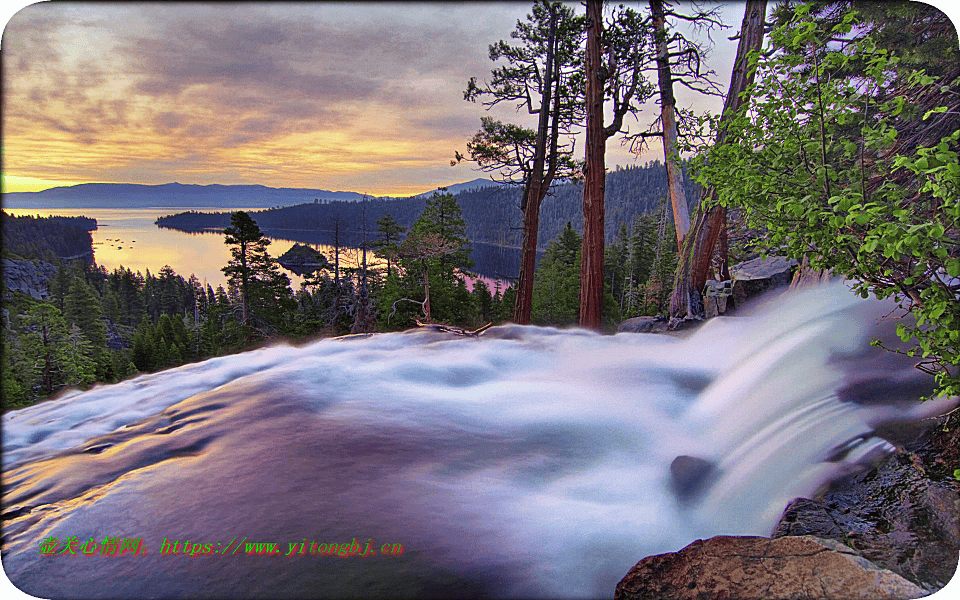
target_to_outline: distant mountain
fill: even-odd
[[[269,208],[291,206],[309,203],[325,204],[331,202],[356,202],[363,199],[365,195],[355,192],[300,188],[273,188],[260,185],[205,185],[173,183],[157,185],[104,183],[89,183],[70,186],[52,188],[38,192],[21,192],[3,193],[2,198],[3,205],[10,208],[34,209],[39,208],[150,208],[154,207],[213,208]],[[480,178],[472,181],[448,185],[446,190],[454,195],[462,191],[502,185],[490,180]],[[415,196],[426,198],[432,195],[431,191]]]
[[[487,179],[479,178],[468,182],[453,184],[445,186],[446,192],[455,195],[463,191],[478,189],[488,187],[501,186],[506,185]],[[433,190],[419,194],[414,197],[423,198],[428,198],[436,191],[443,189],[439,187]]]
[[[57,187],[37,192],[25,192],[3,193],[3,206],[14,208],[134,208],[161,207],[268,208],[318,202],[342,201],[353,202],[363,199],[362,193],[301,188],[273,188],[260,185],[202,185],[173,183],[156,185],[100,183],[92,183],[63,187]]]

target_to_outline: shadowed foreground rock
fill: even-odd
[[[839,542],[806,536],[795,536],[778,538],[718,536],[707,540],[698,540],[678,552],[647,557],[634,566],[616,587],[615,600],[776,600],[780,599],[867,600],[884,600],[918,598],[929,593],[893,572],[878,567]]]
[[[933,592],[946,585],[954,575],[960,550],[960,499],[957,481],[945,476],[933,461],[943,451],[920,448],[920,452],[904,451],[890,457],[878,467],[837,482],[820,499],[797,499],[789,505],[772,537],[806,535],[842,542],[875,564],[893,571]]]

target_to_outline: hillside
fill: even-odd
[[[86,217],[73,217],[53,216],[49,217],[15,216],[0,211],[0,232],[2,232],[4,254],[31,259],[38,259],[53,263],[74,258],[81,258],[91,261],[93,256],[91,231],[97,229],[97,220]]]
[[[268,235],[312,243],[329,243],[336,219],[340,220],[341,243],[359,244],[363,237],[364,221],[368,239],[376,238],[376,220],[389,213],[402,226],[410,228],[425,207],[425,196],[398,199],[382,198],[371,199],[364,203],[333,201],[324,204],[310,203],[252,212],[251,216]],[[466,234],[473,241],[515,247],[520,247],[522,215],[519,206],[523,189],[513,186],[486,186],[461,191],[455,195],[467,225]],[[658,210],[668,193],[665,169],[662,163],[655,161],[643,166],[622,168],[608,174],[606,186],[606,232],[608,240],[612,240],[622,223],[630,223],[635,216]],[[561,184],[553,187],[540,208],[539,246],[543,248],[560,233],[568,221],[578,230],[582,230],[582,184]],[[206,231],[226,228],[229,224],[229,212],[207,213],[191,211],[159,218],[156,225],[184,231]],[[686,177],[685,182],[689,205],[694,207],[699,198],[698,186]]]

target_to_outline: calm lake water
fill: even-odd
[[[178,274],[188,279],[191,274],[215,288],[219,285],[226,287],[226,279],[220,269],[231,259],[230,251],[221,233],[189,233],[157,227],[154,223],[158,217],[188,210],[219,212],[250,209],[245,208],[173,207],[128,209],[94,208],[72,209],[23,209],[4,206],[3,210],[12,215],[58,216],[85,216],[97,219],[98,229],[92,232],[96,264],[106,267],[109,272],[121,266],[135,271],[156,273],[167,264]],[[516,276],[519,259],[519,250],[475,242],[472,256],[476,262],[476,269],[492,290],[496,280]],[[297,242],[273,233],[268,251],[272,257],[279,257]],[[356,248],[341,248],[341,267],[358,267],[362,252]],[[334,248],[330,245],[310,241],[313,246],[332,260]],[[293,290],[299,289],[302,277],[284,269],[290,278]],[[368,263],[376,259],[368,252]]]

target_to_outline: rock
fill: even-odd
[[[133,328],[121,326],[115,324],[107,320],[107,347],[111,350],[121,350],[132,345],[125,340],[133,337]]]
[[[853,474],[835,483],[817,500],[797,500],[791,503],[773,532],[774,537],[796,535],[811,535],[844,543],[878,566],[888,569],[930,591],[943,587],[954,575],[960,553],[960,482],[945,478],[940,481],[930,479],[919,455],[911,451],[903,451],[889,457],[876,468]]]
[[[727,309],[728,299],[732,293],[732,281],[725,281],[707,280],[704,291],[704,314],[705,318],[709,319],[724,313]]]
[[[917,598],[927,594],[924,590],[895,573],[878,567],[841,544],[808,536],[776,538],[719,536],[706,540],[698,540],[678,552],[645,558],[632,568],[616,587],[615,600],[703,600],[814,599],[873,600]]]
[[[44,300],[49,298],[48,281],[56,276],[57,269],[54,265],[41,261],[34,262],[23,260],[18,260],[3,258],[2,263],[3,280],[7,290],[19,291],[30,296],[35,299]]]
[[[667,330],[668,324],[661,317],[655,316],[643,316],[626,319],[618,325],[618,332],[649,333],[659,333]]]
[[[804,498],[799,498],[792,501],[787,507],[780,521],[774,530],[773,537],[796,536],[810,535],[826,539],[842,540],[844,535],[838,524],[834,520],[828,508],[823,502]]]
[[[730,268],[733,281],[731,295],[734,306],[742,306],[745,301],[750,298],[777,287],[787,286],[791,283],[792,273],[798,263],[794,260],[776,256],[772,256],[765,259],[760,257],[734,265]]]
[[[675,457],[670,466],[671,486],[677,499],[682,503],[686,503],[698,498],[715,476],[716,472],[716,466],[713,462],[696,457],[683,455]]]

